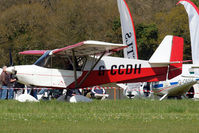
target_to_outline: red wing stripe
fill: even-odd
[[[42,55],[48,50],[31,50],[27,51],[19,52],[19,54],[26,55]]]
[[[71,49],[77,47],[78,47],[84,44],[84,42],[82,42],[72,45],[62,48],[54,50],[53,49],[53,54],[55,54],[61,52],[65,50]]]

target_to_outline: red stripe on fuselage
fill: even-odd
[[[131,69],[125,70],[127,69],[121,69],[119,74],[119,70],[118,69],[110,70],[104,70],[103,72],[103,76],[98,70],[92,71],[80,87],[82,88],[85,87],[93,86],[102,84],[113,83],[117,83],[122,82],[120,83],[135,82],[145,82],[158,81],[165,80],[166,78],[167,71],[167,67],[157,67],[153,68],[141,68],[140,73],[138,72],[138,68],[135,75],[134,71],[135,73],[135,69],[132,69],[132,73],[130,74],[125,74],[131,71],[129,70]],[[78,84],[81,81],[88,71],[84,71],[82,75],[78,80]],[[69,88],[74,88],[75,84],[74,81],[72,84],[67,87]],[[113,73],[114,71],[114,75]],[[122,73],[124,74],[121,74]]]
[[[34,74],[30,73],[32,74],[28,73],[17,73],[17,75],[24,75],[37,76],[49,77],[53,77],[51,78],[56,77],[68,77],[73,78],[74,76],[61,75],[57,75],[45,74]]]

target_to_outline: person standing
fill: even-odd
[[[11,82],[12,82],[16,81],[16,79],[12,79],[10,74],[6,72],[6,70],[7,66],[4,66],[3,69],[2,74],[1,72],[1,76],[2,88],[1,99],[6,99],[7,97],[8,89],[10,88]],[[10,97],[8,98],[12,98],[14,97]]]
[[[12,74],[9,74],[10,82],[8,88],[9,86],[8,93],[8,99],[13,99],[14,97],[14,88],[16,79],[14,78]]]

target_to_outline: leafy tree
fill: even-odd
[[[136,30],[136,35],[138,47],[139,59],[149,59],[150,57],[153,53],[155,49],[158,45],[157,43],[158,37],[158,29],[155,24],[139,24],[135,26]]]
[[[0,3],[0,55],[3,55],[0,62],[0,65],[7,64],[8,56],[8,49],[12,47],[15,64],[30,64],[36,57],[26,56],[26,60],[23,56],[16,54],[20,51],[32,49],[52,49],[62,47],[86,40],[95,40],[113,42],[118,43],[122,43],[121,29],[118,9],[116,1],[112,0],[45,0],[1,0]],[[135,1],[126,0],[132,13],[135,24],[137,37],[139,58],[142,59],[148,59],[152,54],[165,35],[170,34],[183,37],[185,40],[185,44],[184,59],[190,59],[190,44],[188,22],[187,15],[183,7],[179,5],[176,7],[175,5],[179,0],[168,0],[164,1],[160,0],[133,0]],[[122,50],[115,55],[123,56]],[[198,7],[198,0],[192,0]]]
[[[9,48],[12,48],[14,52],[13,54],[14,56],[14,61],[18,61],[17,63],[21,62],[20,60],[16,60],[15,57],[18,56],[16,52],[29,49],[43,49],[45,46],[47,38],[45,34],[47,31],[48,22],[47,19],[47,12],[41,5],[36,3],[37,4],[32,4],[30,5],[26,4],[15,6],[12,7],[12,10],[8,9],[4,11],[0,17],[0,22],[1,26],[0,31],[1,44],[0,44],[2,49],[6,49],[6,54]],[[7,58],[6,56],[3,58]]]
[[[172,35],[179,36],[184,38],[184,60],[189,59],[191,59],[190,37],[189,28],[188,19],[186,11],[185,11],[183,6],[179,5],[167,13],[162,13],[164,12],[158,13],[156,15],[156,20],[158,28],[160,32],[160,36],[159,41],[160,43],[161,41],[165,36],[169,34]]]
[[[199,1],[197,0],[191,0],[198,8],[199,6]]]

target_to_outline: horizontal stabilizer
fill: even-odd
[[[181,61],[177,61],[173,62],[150,62],[150,64],[168,64],[169,66],[169,64],[182,63]]]
[[[170,64],[183,63],[192,62],[192,60],[187,60],[185,61],[180,61],[166,62],[150,62],[150,64]],[[195,66],[198,67],[199,67],[199,66]]]
[[[199,68],[199,65],[192,65],[191,68]]]

